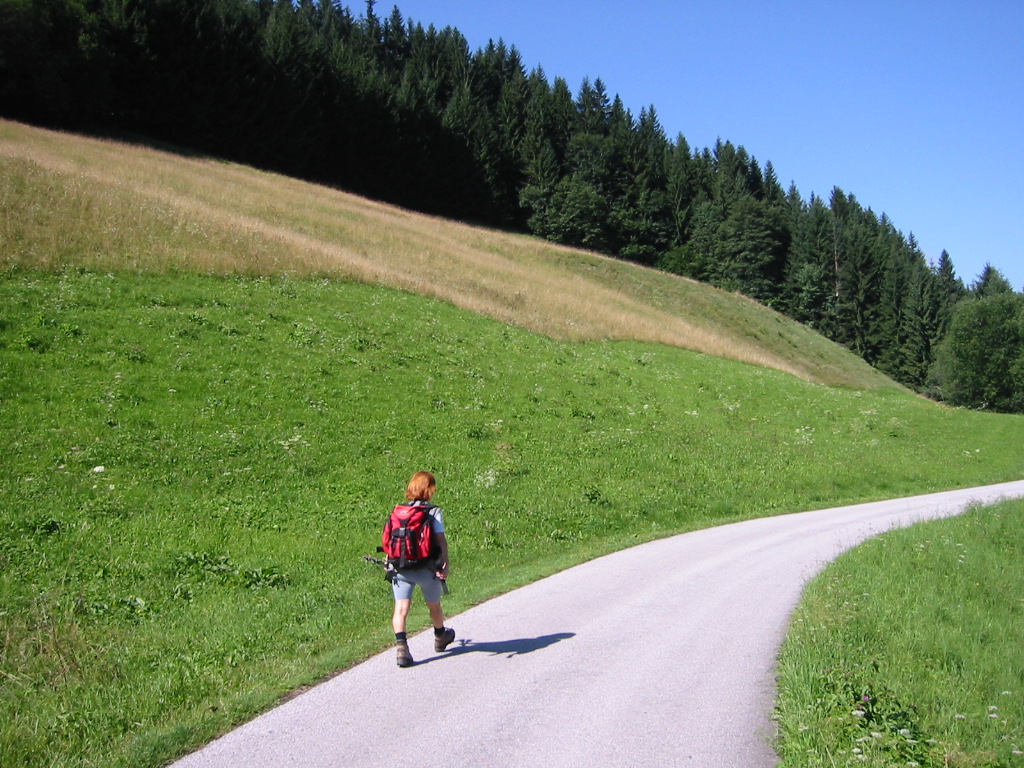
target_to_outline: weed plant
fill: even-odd
[[[1024,600],[1024,572],[1018,567],[1024,556],[1024,502],[1017,501],[889,533],[869,541],[839,559],[809,585],[780,655],[777,707],[781,764],[784,768],[813,768],[817,766],[920,766],[928,768],[1006,768],[1024,765]]]
[[[379,571],[360,560],[375,550],[384,516],[414,471],[428,468],[440,478],[437,500],[447,511],[454,564],[450,613],[563,567],[626,545],[730,520],[1019,478],[1021,418],[950,410],[895,390],[863,392],[813,384],[777,371],[640,342],[557,342],[437,301],[386,288],[328,280],[9,270],[0,277],[0,510],[0,765],[15,766],[156,766],[271,705],[279,696],[378,651],[390,641],[390,592]],[[413,615],[413,627],[427,623],[425,612]]]

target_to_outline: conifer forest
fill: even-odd
[[[633,115],[599,78],[572,85],[537,68],[527,73],[515,45],[499,40],[473,51],[460,31],[405,19],[397,6],[382,14],[372,0],[356,10],[325,0],[0,0],[0,115],[29,123],[173,146],[178,151],[213,155],[351,191],[423,212],[525,233],[701,280],[750,297],[824,334],[904,385],[958,406],[1024,412],[1024,296],[992,265],[969,286],[957,275],[949,253],[930,263],[912,235],[838,185],[824,198],[781,183],[771,162],[761,162],[739,144],[720,139],[713,147],[690,147],[683,135],[667,136],[654,104]]]

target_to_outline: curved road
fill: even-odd
[[[772,748],[773,664],[791,613],[807,580],[838,554],[887,529],[959,513],[972,504],[1024,496],[1024,480],[1000,485],[746,521],[660,540],[585,563],[468,610],[450,620],[459,637],[446,654],[433,654],[431,633],[419,634],[409,642],[417,665],[399,670],[391,649],[323,683],[215,741],[175,764],[177,768],[344,768],[425,765],[453,768],[674,766],[768,768],[777,762]]]

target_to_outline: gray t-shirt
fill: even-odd
[[[428,512],[433,519],[433,529],[434,533],[444,534],[446,532],[443,517],[443,509],[439,507],[435,506]],[[421,500],[417,500],[410,503],[415,506],[422,506],[429,503]]]

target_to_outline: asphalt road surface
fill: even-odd
[[[446,653],[435,655],[429,631],[409,640],[416,666],[398,669],[392,649],[342,673],[231,732],[175,764],[177,768],[399,768],[416,765],[444,768],[518,768],[635,767],[767,768],[777,763],[772,747],[773,664],[790,615],[807,580],[838,554],[885,530],[962,512],[967,505],[1024,496],[1024,481],[994,486],[753,520],[664,539],[588,562],[470,609],[448,621],[459,637]]]

